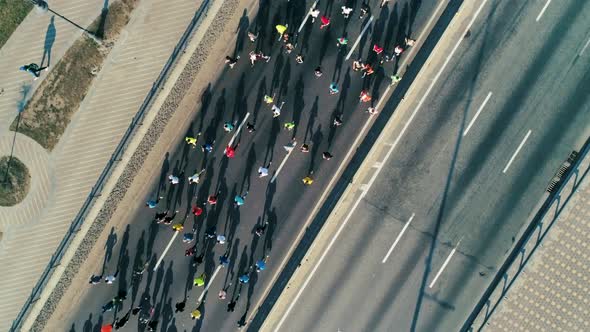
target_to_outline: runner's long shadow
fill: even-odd
[[[372,29],[371,40],[371,46],[376,44],[382,46],[381,39],[385,30],[386,26],[386,22],[388,21],[389,13],[390,12],[388,7],[384,7],[380,12],[379,16],[375,22]]]
[[[237,36],[234,57],[240,54],[243,49],[244,42],[247,35],[247,32],[250,25],[249,17],[248,16],[247,9],[244,9],[242,17],[240,19],[237,30],[236,31]]]
[[[375,105],[374,104],[378,99],[379,101],[380,95],[381,87],[386,74],[385,75],[385,70],[383,67],[379,67],[376,71],[373,76],[374,76],[374,78],[371,95],[372,96],[371,105]]]
[[[96,324],[95,326],[94,324],[93,332],[101,332],[101,330],[103,323],[103,315],[99,316],[98,320]]]
[[[250,247],[250,251],[248,265],[249,267],[253,267],[256,261],[255,256],[256,258],[256,252],[260,238],[259,236],[253,236],[252,239]]]
[[[168,300],[164,306],[163,305],[161,316],[162,314],[161,324],[160,324],[162,332],[166,331],[170,331],[174,328],[175,330],[175,326],[172,324],[169,328],[168,326],[173,319],[173,315],[172,300],[171,298],[168,298]]]
[[[199,113],[200,115],[200,119],[198,132],[202,132],[205,121],[206,116],[211,103],[213,94],[211,88],[211,83],[208,83],[208,85],[201,97],[201,108]]]
[[[258,280],[258,275],[256,271],[250,273],[250,279],[248,285],[248,290],[246,306],[244,314],[241,317],[239,321],[240,325],[246,325],[246,319],[251,306],[251,299],[253,295],[254,291],[254,289]]]
[[[274,154],[274,150],[276,143],[278,134],[280,131],[280,122],[277,118],[273,118],[272,121],[272,125],[265,155],[263,164],[266,165],[271,161],[273,160]]]
[[[92,313],[90,313],[88,318],[84,323],[83,328],[83,332],[92,332],[93,325],[92,320]]]
[[[374,25],[369,27],[368,27],[366,32],[361,38],[358,45],[358,55],[355,57],[351,55],[351,58],[356,59],[362,59],[365,46],[370,36],[374,29]],[[370,18],[370,15],[368,15],[364,18],[363,22],[364,21],[359,28],[359,35],[362,31],[362,30],[368,22]],[[369,56],[371,55],[370,53]]]
[[[261,50],[263,45],[266,38],[269,25],[268,23],[270,12],[270,0],[259,0],[259,9],[257,13],[256,17],[254,21],[255,31],[258,35],[256,50]]]
[[[282,75],[282,79],[277,97],[277,102],[281,101],[282,98],[287,95],[289,88],[289,83],[291,76],[291,63],[287,61],[284,65],[283,68]]]
[[[306,54],[308,49],[309,49],[309,44],[311,33],[312,33],[314,24],[313,24],[310,19],[306,24],[303,29],[303,34],[299,42],[298,40],[298,44],[301,44],[301,52],[302,54]]]
[[[407,27],[409,23],[409,7],[408,3],[405,3],[402,9],[399,20],[399,29],[398,27],[395,43],[397,45],[405,45],[405,40]]]
[[[390,11],[389,18],[386,29],[384,34],[384,38],[383,43],[384,53],[390,53],[394,46],[393,44],[394,40],[393,38],[395,30],[398,26],[398,3],[396,2],[393,6],[392,10]]]
[[[56,35],[56,30],[54,20],[55,22],[55,16],[52,16],[46,32],[44,46],[44,52],[42,58],[40,62],[40,67],[49,67],[51,64],[51,54],[53,45],[55,41]],[[47,64],[44,63],[47,58]],[[104,0],[107,1],[109,0]]]
[[[174,203],[173,202],[174,194],[176,189],[176,185],[170,183],[168,190],[166,194],[166,209],[174,211],[174,208],[170,206]],[[180,162],[178,159],[175,163],[175,164],[171,173],[177,177],[180,172]]]
[[[315,169],[316,165],[316,160],[318,156],[319,149],[324,136],[322,132],[322,128],[321,123],[315,131],[311,139],[312,141],[312,145],[310,155],[311,155],[311,159],[308,171],[308,173],[310,173]]]
[[[229,262],[223,284],[224,288],[228,287],[229,283],[232,283],[235,276],[234,268],[237,257],[238,256],[240,240],[238,237],[235,241],[228,241],[229,246],[226,252],[229,252]]]
[[[279,52],[280,53],[276,55],[276,60],[274,66],[269,95],[274,95],[273,91],[277,88],[278,88],[280,77],[281,79],[281,72],[285,61],[284,57],[285,57],[280,50]]]
[[[257,159],[256,158],[256,152],[255,148],[256,146],[255,142],[253,142],[249,150],[245,168],[244,175],[240,188],[240,193],[242,194],[246,191],[250,191],[251,181],[251,176]],[[246,186],[246,188],[243,187]]]
[[[187,182],[188,187],[186,192],[186,196],[187,203],[184,216],[184,220],[186,220],[191,212],[192,206],[193,206],[192,202],[196,195],[197,191],[197,184],[188,184]],[[200,170],[195,169],[192,174],[194,174],[200,171]]]
[[[205,131],[205,135],[206,139],[211,141],[215,139],[216,135],[217,129],[222,121],[224,112],[226,107],[226,90],[227,89],[223,88],[220,95],[217,100],[215,108],[214,116],[209,123],[209,125]]]
[[[154,293],[154,300],[158,302],[155,305],[155,312],[153,317],[153,321],[154,320],[158,321],[160,315],[164,316],[167,321],[171,318],[166,318],[167,312],[165,311],[169,311],[171,316],[172,309],[171,306],[171,299],[169,299],[167,305],[163,302],[167,299],[170,288],[173,282],[173,261],[170,262],[166,270],[166,274],[163,283],[162,293],[159,301],[156,300],[156,296],[157,292]],[[165,327],[167,324],[162,323],[162,327]]]
[[[295,138],[297,133],[302,114],[305,108],[304,89],[303,76],[300,74],[295,86],[295,91],[293,102],[293,113],[292,120],[296,127],[293,130],[292,138]],[[316,98],[315,103],[317,103],[319,98],[317,95]]]
[[[166,330],[162,329],[162,332],[166,331],[167,332],[178,332],[176,325],[176,319],[177,318],[173,317],[170,323],[170,325]]]
[[[333,5],[334,0],[329,0],[325,2],[326,4],[322,13],[325,13],[325,15],[330,16],[332,11]]]
[[[310,110],[310,113],[303,140],[303,144],[307,142],[308,136],[312,134],[314,125],[317,118],[319,107],[319,103],[315,101]],[[316,101],[319,101],[319,96],[316,96]]]
[[[154,284],[153,294],[151,296],[154,300],[155,301],[156,301],[160,286],[161,286],[164,279],[165,269],[164,270],[165,262],[166,261],[162,261],[162,262],[157,270],[156,274],[156,278]]]
[[[258,94],[257,94],[253,110],[253,118],[252,123],[255,125],[257,121],[259,112],[261,108],[263,100],[264,95],[267,94],[266,85],[266,74],[262,79],[259,85]]]
[[[347,54],[347,47],[343,45],[338,48],[336,55],[336,60],[333,74],[332,79],[333,82],[338,82],[340,81],[341,73],[344,62],[345,55]],[[344,38],[346,38],[346,34],[344,34]]]
[[[344,80],[342,84],[341,91],[337,104],[336,108],[339,112],[338,115],[342,115],[345,109],[346,101],[348,97],[349,93],[348,94],[351,84],[351,77],[350,72],[351,68],[349,67],[348,66],[345,76]],[[354,110],[354,107],[350,109]]]
[[[145,243],[145,230],[143,230],[137,243],[136,247],[136,251],[134,259],[134,264],[133,262],[134,269],[143,269],[145,262],[149,261],[149,259],[144,260],[143,255],[144,257]],[[138,292],[141,280],[141,276],[137,276],[133,275],[132,278],[132,294],[131,301],[132,307],[135,302],[136,297]]]
[[[274,196],[276,192],[276,181],[267,185],[265,202],[264,205],[263,212],[265,213],[269,212],[272,205],[272,202],[274,198]]]
[[[408,27],[407,36],[411,37],[413,32],[413,25],[415,21],[416,16],[422,3],[422,0],[411,0],[410,3],[410,9],[409,22]]]
[[[166,177],[169,170],[170,169],[169,152],[166,152],[164,160],[162,164],[159,180],[158,188],[157,192],[156,197],[160,197],[160,193],[163,189],[164,192],[166,189]]]
[[[233,209],[228,213],[231,213],[230,224],[226,234],[228,242],[228,243],[232,243],[233,242],[233,238],[237,235],[236,232],[237,228],[241,221],[241,217],[240,212],[238,209]]]
[[[179,183],[174,186],[178,187],[176,189],[176,196],[172,210],[175,211],[182,206],[182,200],[184,189],[184,187],[188,180],[183,169],[178,175],[179,179]],[[190,206],[190,202],[189,200],[189,204]]]
[[[155,256],[157,255],[153,255],[153,247],[155,243],[155,240],[159,231],[159,225],[157,224],[152,220],[152,221],[149,226],[149,234],[147,243],[146,254],[146,259],[149,260],[151,256],[152,263],[151,266],[155,266]]]
[[[276,37],[278,33],[275,29],[276,25],[284,25],[285,23],[281,17],[280,12],[280,10],[277,10],[273,18],[269,28],[270,32],[268,35],[268,38],[264,38],[267,40],[267,47],[268,49],[272,49],[274,44],[277,39]],[[282,6],[285,4],[281,2],[278,6]],[[273,2],[277,3],[277,0]],[[278,51],[281,52],[283,51]]]
[[[324,33],[320,48],[319,60],[319,65],[321,66],[323,60],[327,52],[329,45],[333,45],[331,41],[337,40],[333,36],[331,32],[330,26],[327,26],[329,27],[323,29],[327,29],[328,30],[322,32]]]
[[[112,257],[114,247],[117,242],[117,236],[115,232],[114,227],[112,227],[104,247],[105,251],[105,256],[103,262],[103,264],[101,270],[101,275],[104,275],[107,263],[109,262]]]
[[[271,211],[268,212],[267,217],[268,226],[267,227],[267,231],[265,235],[263,247],[263,257],[265,257],[268,251],[272,251],[272,242],[273,236],[275,232],[278,228],[278,218],[276,212],[276,208],[273,207]]]
[[[248,249],[248,245],[245,245],[242,251],[242,252],[238,266],[237,270],[238,278],[243,274],[248,273],[249,268],[248,263],[248,255],[247,253]],[[236,279],[234,289],[232,296],[232,299],[235,299],[239,294],[241,292],[242,284],[237,281]]]
[[[119,288],[118,286],[119,291],[127,291],[127,273],[130,261],[128,246],[129,242],[130,234],[130,225],[128,224],[124,233],[119,253],[116,270],[118,271]],[[117,311],[119,311],[123,308],[119,307]]]
[[[235,95],[234,112],[232,113],[231,122],[234,123],[241,120],[245,115],[247,111],[247,103],[244,96],[245,90],[245,72],[243,72],[240,77],[238,85],[235,91]]]
[[[185,166],[188,161],[189,153],[189,151],[196,149],[190,144],[184,144],[183,147],[182,151],[182,155],[180,159],[180,163],[178,167],[178,168],[182,170],[187,166]],[[190,125],[186,132],[185,137],[196,137],[196,133],[195,135],[193,128],[194,124],[194,120]]]
[[[303,17],[307,14],[306,9],[306,1],[287,1],[287,17],[289,21],[290,26],[298,27],[301,23],[303,21]]]

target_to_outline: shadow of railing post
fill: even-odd
[[[32,306],[40,297],[42,291],[53,271],[55,267],[59,266],[64,255],[75,234],[79,231],[86,217],[96,198],[101,196],[104,185],[114,169],[115,161],[121,161],[124,152],[137,127],[142,125],[145,114],[151,105],[158,91],[169,76],[170,72],[177,60],[179,54],[186,49],[190,37],[208,9],[211,0],[204,0],[198,9],[182,35],[174,49],[140,107],[106,165],[75,218],[70,225],[69,229],[52,256],[47,266],[40,277],[11,326],[9,331],[14,332],[18,331]]]

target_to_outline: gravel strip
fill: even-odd
[[[110,220],[118,205],[122,200],[145,161],[153,146],[154,146],[185,95],[212,49],[213,44],[218,40],[219,36],[224,30],[227,23],[234,14],[238,6],[239,0],[229,0],[224,4],[207,30],[205,35],[169,94],[140,144],[134,153],[114,188],[104,204],[73,258],[66,268],[61,278],[37,317],[30,331],[42,331],[63,296],[82,265],[86,260],[101,234]]]

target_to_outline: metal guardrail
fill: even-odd
[[[135,116],[132,120],[128,128],[99,177],[96,183],[92,188],[86,200],[78,213],[72,222],[65,236],[52,256],[48,264],[21,310],[15,319],[9,331],[14,332],[18,331],[32,306],[38,299],[55,267],[59,266],[65,252],[68,248],[74,236],[79,230],[95,200],[95,198],[101,196],[101,190],[114,169],[115,162],[120,161],[120,158],[125,151],[130,140],[133,136],[137,127],[142,125],[142,121],[145,114],[151,105],[159,89],[169,76],[170,72],[178,57],[184,50],[190,37],[209,7],[210,0],[204,0],[184,32],[158,77],[155,81]]]
[[[571,167],[560,178],[556,183],[553,179],[548,188],[549,195],[536,214],[505,261],[471,313],[464,323],[461,329],[462,332],[481,331],[484,327],[495,310],[504,298],[506,294],[520,274],[525,266],[549,231],[563,208],[567,203],[573,194],[574,190],[567,197],[547,228],[542,232],[540,229],[537,237],[533,237],[536,230],[542,226],[542,221],[553,205],[556,201],[560,204],[561,194],[563,190],[569,182],[574,174],[576,174],[581,163],[590,153],[590,138],[588,138],[579,153],[580,154],[571,154],[566,163],[571,163]],[[505,283],[496,302],[492,305],[490,299],[495,292],[502,281]],[[509,276],[508,271],[513,265],[520,256],[516,272],[510,281],[508,281]],[[525,259],[526,247],[532,238],[536,241]],[[483,316],[481,323],[474,323],[483,312]],[[574,189],[579,185],[583,177],[579,177]],[[485,306],[487,308],[484,314],[483,311]],[[571,158],[575,155],[575,161]]]

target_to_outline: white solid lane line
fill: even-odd
[[[244,125],[250,114],[249,111],[245,116],[244,118],[236,130],[236,131],[232,137],[228,144],[228,146],[231,146]]]
[[[298,33],[300,33],[304,26],[310,16],[311,12],[316,6],[318,1],[316,0],[312,5],[306,15],[303,21],[298,29]]]
[[[312,279],[338,237],[350,219],[353,213],[360,203],[376,179],[378,175],[383,168],[379,168],[373,175],[365,189],[361,191],[360,199],[357,199],[328,245],[320,257],[317,263],[312,270],[307,276],[303,284],[296,294],[293,300],[289,305],[274,330],[276,332],[278,332],[310,281]],[[383,162],[387,161],[388,159],[406,131],[435,85],[463,40],[463,36],[469,31],[488,0],[483,0],[480,6],[477,10],[463,33],[437,73],[411,115],[387,153]],[[435,14],[445,2],[444,1],[439,4]],[[367,121],[366,126],[371,122]]]
[[[382,261],[382,263],[385,263],[403,235],[409,226],[415,215],[414,212],[404,226],[401,232],[400,232],[392,245],[385,256]]]
[[[590,44],[590,38],[589,38],[585,45],[582,49],[579,54],[581,56],[588,47]]]
[[[547,0],[547,1],[543,7],[541,11],[536,18],[536,22],[538,22],[541,18],[551,2],[551,0]]]
[[[162,253],[155,266],[153,270],[155,272],[165,256],[167,252],[170,248],[174,240],[177,236],[179,232],[177,231],[175,231],[170,241]]]
[[[345,60],[349,60],[350,57],[355,49],[358,45],[364,34],[370,25],[374,18],[374,16],[371,16],[369,20],[365,26],[362,30],[361,33],[356,40],[351,49],[347,55],[345,59]]]
[[[432,288],[435,284],[438,279],[448,264],[455,253],[458,246],[459,246],[460,240],[459,243],[453,249],[449,255],[446,259],[441,267],[430,284],[428,288]]]
[[[465,130],[463,134],[463,136],[466,136],[472,126],[473,125],[483,109],[491,97],[492,96],[492,92],[490,91],[482,104],[479,108],[475,115]]]
[[[203,291],[199,297],[197,301],[197,305],[201,302],[204,296],[207,292],[209,288],[219,271],[222,267],[221,265],[218,265],[216,269],[206,285]]]
[[[502,172],[505,173],[506,173],[509,168],[511,164],[514,160],[528,139],[532,131],[533,130],[529,130],[524,138],[519,145],[514,153],[510,159]]]

